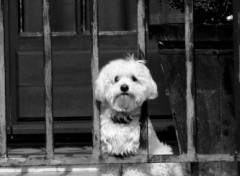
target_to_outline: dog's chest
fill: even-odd
[[[102,152],[108,153],[109,154],[118,155],[135,154],[138,152],[139,148],[140,128],[138,120],[134,120],[128,124],[125,124],[115,123],[109,118],[101,118],[101,140]]]

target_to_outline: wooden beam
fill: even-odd
[[[0,167],[11,167],[34,166],[62,166],[66,165],[70,166],[79,165],[85,166],[87,165],[91,166],[95,165],[97,166],[101,165],[105,163],[108,164],[114,162],[121,164],[127,164],[142,163],[141,156],[133,156],[133,158],[129,158],[125,160],[123,159],[116,160],[116,158],[112,160],[101,161],[101,164],[97,161],[93,161],[90,154],[82,155],[84,154],[75,154],[71,156],[55,154],[54,159],[48,159],[43,155],[30,155],[26,157],[19,156],[17,157],[13,157],[9,156],[8,158],[0,158]],[[238,154],[194,154],[196,155],[188,154],[184,154],[180,155],[149,155],[147,163],[186,163],[193,162],[212,163],[221,161],[226,162],[233,162],[240,161],[240,155]]]
[[[93,0],[93,4],[92,9],[93,12],[91,29],[92,33],[91,32],[92,38],[92,51],[91,67],[92,81],[93,101],[93,132],[92,130],[93,138],[93,145],[92,162],[99,162],[101,146],[100,148],[100,103],[96,100],[95,93],[95,83],[98,76],[99,68],[99,51],[98,46],[99,48],[98,39],[99,32],[98,25],[98,0]]]
[[[138,0],[137,3],[137,41],[138,55],[138,59],[141,60],[145,60],[146,58],[146,23],[146,0]],[[148,121],[147,102],[145,102],[142,106],[141,116],[140,120],[141,126],[141,131],[140,140],[141,148],[142,150],[140,155],[142,156],[142,162],[146,162],[147,161],[148,149]]]
[[[145,59],[146,57],[146,22],[145,5],[145,0],[138,0],[137,7],[137,37],[138,55],[138,59]]]
[[[222,161],[225,162],[235,162],[240,160],[239,155],[231,154],[184,154],[180,155],[164,155],[166,156],[160,155],[151,155],[150,154],[148,163],[190,163],[195,162],[204,163],[215,162],[217,163]]]
[[[50,16],[50,0],[43,0],[43,23],[44,51],[44,68],[45,88],[45,113],[46,133],[46,152],[47,158],[53,158],[54,156],[54,149],[53,145],[54,141],[53,136],[53,129],[54,131],[53,124],[53,95],[52,74],[52,60],[51,41],[51,37]]]
[[[187,126],[187,151],[190,155],[195,153],[194,138],[194,133],[195,113],[195,100],[194,98],[195,90],[194,67],[194,56],[193,25],[193,0],[185,0],[185,29],[185,39],[186,69],[186,106]]]
[[[0,0],[0,147],[1,157],[6,158],[7,154],[7,145],[6,126],[6,95],[5,88],[6,90],[5,75],[5,62],[4,43],[4,29],[3,5],[3,0]]]

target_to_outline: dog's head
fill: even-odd
[[[156,83],[153,80],[149,70],[146,66],[144,60],[136,60],[133,56],[129,56],[124,59],[118,59],[110,62],[110,63],[103,67],[96,81],[95,90],[96,99],[103,103],[108,103],[115,111],[122,112],[130,112],[136,108],[141,106],[144,101],[148,99],[155,99],[158,95]]]

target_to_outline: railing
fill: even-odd
[[[214,154],[208,155],[196,153],[194,141],[195,124],[195,91],[194,58],[194,46],[193,35],[194,31],[193,24],[193,0],[185,0],[185,40],[186,62],[186,89],[187,139],[187,153],[175,156],[176,155],[169,155],[165,156],[161,155],[148,155],[147,126],[147,112],[146,103],[144,109],[142,116],[144,116],[142,124],[141,135],[143,149],[140,155],[126,160],[118,160],[113,157],[110,157],[105,160],[101,160],[100,143],[100,124],[99,122],[100,106],[97,102],[93,93],[93,152],[91,158],[84,156],[78,155],[71,157],[54,156],[53,119],[53,96],[52,92],[53,88],[52,81],[52,62],[51,39],[50,14],[49,0],[43,0],[43,17],[44,59],[45,63],[44,67],[45,79],[45,106],[46,136],[46,156],[40,157],[20,159],[18,158],[12,158],[7,156],[6,114],[6,97],[5,88],[6,90],[5,75],[4,34],[3,11],[3,0],[0,0],[0,146],[1,154],[0,165],[5,166],[10,166],[15,165],[19,166],[32,165],[36,166],[43,165],[60,165],[70,164],[74,165],[79,164],[86,164],[113,163],[149,163],[184,162],[213,162],[224,161],[229,162],[240,161],[240,156],[238,153],[234,154]],[[94,93],[95,85],[95,81],[97,77],[99,68],[99,54],[98,37],[99,33],[98,26],[98,0],[93,0],[93,18],[91,35],[92,33],[92,58],[91,62],[92,76],[92,88]],[[137,33],[138,59],[145,59],[146,55],[146,23],[146,9],[145,0],[138,0],[137,11]],[[237,64],[239,62],[240,47],[235,47],[235,60]],[[238,22],[235,27],[237,36],[240,32],[240,24]],[[238,21],[240,17],[240,10],[236,8],[237,14],[235,21]],[[237,83],[235,84],[239,85],[240,76],[238,75]],[[239,46],[239,37],[236,41],[236,46]],[[239,73],[239,64],[238,64],[236,73]],[[239,5],[238,0],[234,1]]]

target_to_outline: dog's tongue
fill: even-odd
[[[126,110],[127,109],[131,106],[131,98],[130,97],[126,95],[123,95],[119,97],[118,100],[118,106],[121,108]]]

